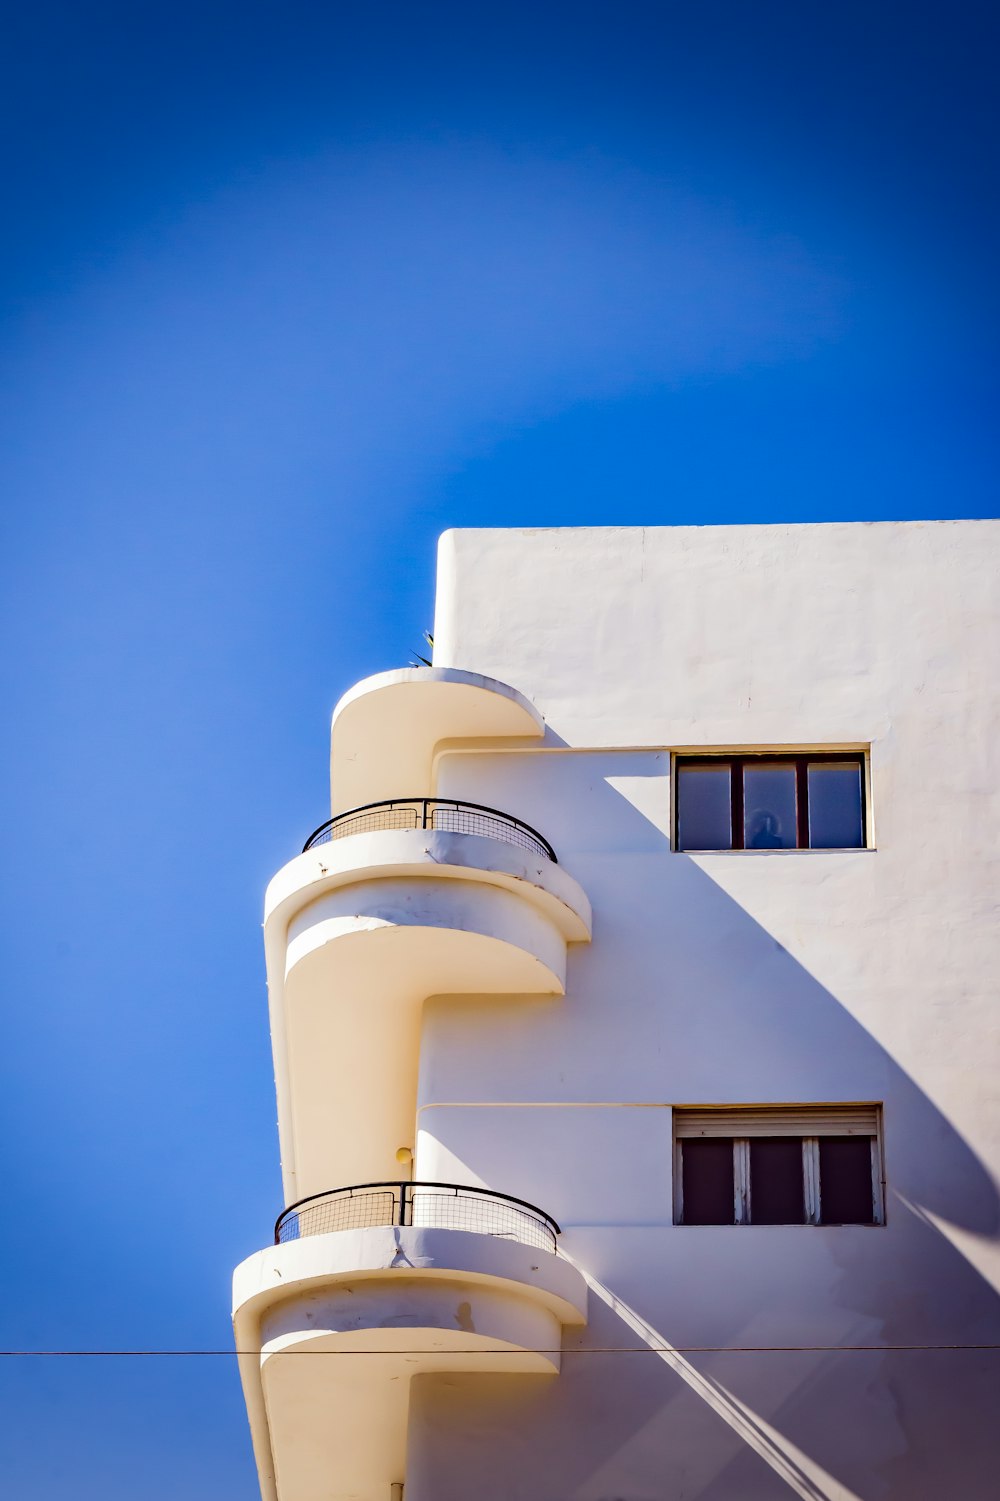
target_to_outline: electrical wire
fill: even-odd
[[[630,1347],[537,1348],[485,1349],[481,1347],[393,1348],[322,1350],[307,1348],[283,1350],[274,1354],[301,1356],[332,1356],[340,1358],[354,1356],[471,1355],[478,1357],[533,1354],[562,1356],[656,1354],[667,1355],[711,1354],[870,1353],[931,1352],[983,1352],[1000,1350],[1000,1342],[924,1344],[923,1343],[883,1345],[868,1344],[822,1345],[679,1346],[646,1344]],[[260,1357],[261,1350],[201,1349],[25,1349],[0,1349],[0,1358],[79,1358]]]

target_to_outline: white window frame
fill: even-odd
[[[673,1217],[675,1226],[684,1226],[683,1181],[683,1145],[684,1139],[733,1138],[734,1225],[752,1225],[752,1186],[750,1166],[750,1141],[756,1136],[787,1136],[800,1138],[802,1147],[805,1225],[821,1227],[821,1205],[819,1137],[867,1135],[871,1143],[872,1225],[853,1225],[848,1228],[871,1228],[885,1225],[885,1181],[882,1145],[882,1105],[871,1103],[851,1105],[740,1106],[722,1107],[673,1107]]]

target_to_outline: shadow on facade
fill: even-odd
[[[916,1346],[1000,1342],[1000,1297],[949,1236],[952,1229],[995,1240],[1000,1222],[1000,1197],[982,1162],[950,1121],[859,1019],[871,1005],[872,980],[860,969],[832,991],[692,858],[675,852],[650,813],[666,795],[664,766],[648,753],[583,753],[533,759],[529,778],[510,758],[489,771],[495,798],[544,830],[593,901],[594,945],[573,951],[567,1001],[573,1024],[553,1021],[543,1035],[550,1050],[564,1024],[563,1098],[574,1098],[573,1077],[583,1058],[633,1056],[630,1100],[647,1104],[884,1100],[888,1224],[884,1227],[672,1227],[669,1202],[652,1211],[644,1195],[631,1226],[565,1224],[567,1249],[591,1278],[590,1325],[567,1342],[562,1376],[549,1383],[486,1377],[462,1384],[431,1377],[415,1386],[411,1440],[415,1498],[424,1497],[419,1475],[433,1472],[435,1501],[466,1501],[468,1474],[481,1474],[478,1497],[532,1501],[755,1501],[792,1495],[812,1501],[940,1501],[944,1496],[976,1501],[994,1495],[999,1428],[988,1409],[989,1373],[998,1374],[998,1352],[903,1349],[733,1351],[739,1346]],[[824,926],[823,885],[802,886],[798,952],[824,952],[810,938]],[[878,870],[860,869],[856,917],[875,946],[885,936],[866,894],[878,886]],[[764,882],[768,862],[784,862],[783,881],[803,856],[751,855]],[[478,1160],[464,1166],[488,1184],[493,1165]],[[649,933],[657,934],[662,960],[651,974]],[[732,1353],[677,1353],[692,1344],[720,1347]],[[934,982],[947,991],[948,974],[929,974],[920,1005]],[[851,897],[840,887],[839,912],[851,915]],[[845,856],[856,862],[879,861],[878,853]]]

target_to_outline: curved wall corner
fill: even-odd
[[[454,668],[418,667],[388,671],[360,681],[341,698],[333,713],[331,731],[331,814],[381,800],[433,795],[434,755],[440,743],[457,741],[538,740],[544,735],[544,723],[538,710],[513,687],[479,674]]]
[[[455,1230],[382,1227],[310,1237],[258,1253],[239,1266],[234,1277],[234,1325],[265,1501],[384,1501],[391,1483],[405,1480],[408,1389],[413,1375],[443,1372],[554,1376],[558,1372],[563,1324],[580,1325],[586,1322],[586,1285],[577,1270],[555,1254],[494,1237]]]
[[[398,1148],[413,1146],[423,1001],[431,995],[500,996],[563,995],[567,943],[589,939],[590,909],[585,895],[569,874],[549,860],[481,835],[406,829],[357,835],[297,856],[269,886],[265,938],[285,1196],[288,1203],[343,1182],[375,1181],[396,1175]]]

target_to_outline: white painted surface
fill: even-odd
[[[485,972],[461,990],[427,992],[413,1039],[416,1173],[485,1185],[533,1200],[563,1224],[562,1244],[591,1282],[588,1327],[566,1335],[559,1379],[424,1372],[412,1385],[406,1455],[406,1501],[757,1501],[993,1501],[1000,1462],[998,1352],[919,1347],[1000,1343],[1000,1114],[997,1107],[1000,848],[999,524],[957,523],[450,533],[441,541],[435,667],[476,671],[515,685],[545,716],[545,740],[436,746],[436,792],[502,807],[541,830],[593,905],[593,944],[569,946],[564,994],[490,994]],[[888,1218],[885,1227],[681,1227],[671,1224],[671,1105],[882,1101]],[[874,849],[854,852],[741,852],[691,856],[671,851],[670,752],[691,748],[870,747]],[[356,1140],[380,1128],[382,1102],[357,1103]]]
[[[396,1177],[396,1150],[413,1145],[421,1008],[426,996],[456,993],[502,993],[515,1005],[514,997],[564,992],[567,943],[588,939],[591,916],[586,896],[567,871],[546,858],[484,836],[431,830],[388,830],[336,840],[294,858],[269,884],[265,908],[265,943],[286,1202],[348,1183]]]
[[[431,1373],[462,1374],[465,1379],[493,1371],[499,1361],[508,1378],[557,1374],[563,1324],[583,1325],[588,1293],[581,1273],[553,1253],[485,1235],[452,1230],[382,1227],[314,1236],[259,1252],[238,1267],[234,1277],[234,1330],[243,1376],[265,1497],[304,1501],[385,1501],[390,1486],[405,1474],[408,1388],[414,1376]]]
[[[381,800],[430,796],[434,793],[434,755],[441,742],[539,738],[544,731],[540,713],[513,687],[473,672],[451,669],[417,667],[381,673],[358,683],[343,696],[334,710],[331,733],[331,797],[333,814]]]

